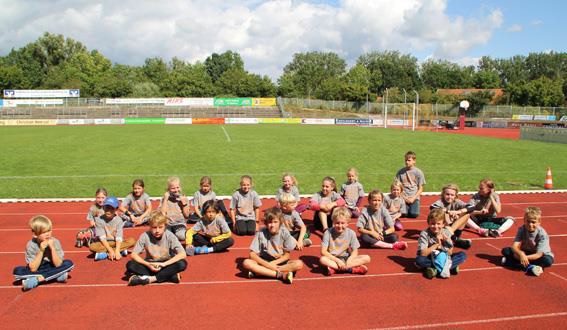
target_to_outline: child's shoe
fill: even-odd
[[[103,260],[108,258],[108,253],[104,252],[99,252],[95,253],[95,255],[94,260],[97,261]]]
[[[123,250],[120,252],[121,256],[126,257],[128,254],[129,253],[128,250]]]
[[[194,256],[196,252],[196,248],[192,246],[188,246],[187,248],[186,246],[186,252],[187,256]]]
[[[144,275],[143,276],[137,275],[133,275],[129,278],[128,285],[129,286],[145,285],[149,284],[149,280],[148,276]]]
[[[394,225],[395,231],[399,231],[403,230],[403,226],[400,220],[396,219]]]
[[[288,284],[292,284],[294,276],[293,272],[286,272],[288,273],[284,273],[282,277],[282,282]]]
[[[459,266],[458,266],[454,268],[451,268],[450,270],[450,274],[453,275],[458,275],[460,270],[459,271]]]
[[[396,250],[405,250],[408,246],[407,242],[403,241],[398,241],[394,243],[393,244],[393,249]]]
[[[63,283],[67,282],[68,276],[68,272],[66,272],[64,273],[58,277],[57,277],[56,281],[62,283]]]
[[[491,229],[489,230],[488,231],[488,235],[495,238],[503,236],[502,235],[498,230],[494,229]]]
[[[336,270],[328,266],[324,269],[324,273],[326,276],[330,276],[335,274],[336,272]]]
[[[202,247],[197,247],[195,250],[195,254],[206,254],[210,253],[209,250],[210,249],[206,246],[200,246]]]
[[[178,282],[179,284],[181,280],[181,276],[180,273],[175,273],[177,274],[172,275],[170,279],[170,282],[178,284]]]
[[[308,238],[304,238],[306,239],[303,239],[303,243],[304,247],[308,247],[312,245],[312,241]]]
[[[352,267],[351,271],[353,275],[354,274],[363,275],[367,273],[368,269],[365,265],[362,265],[358,266]]]
[[[250,279],[255,277],[255,275],[252,271],[248,271],[248,275],[247,273],[248,278],[250,278]]]
[[[435,268],[429,267],[424,270],[424,276],[428,279],[433,279],[436,275],[437,277],[437,270]]]
[[[506,257],[502,257],[501,261],[501,265],[506,265],[507,260]]]
[[[457,238],[455,241],[455,246],[464,249],[469,249],[472,245],[472,241],[469,239],[465,239]]]
[[[526,273],[529,274],[536,276],[540,276],[543,272],[543,268],[541,266],[535,265],[529,265],[526,269]]]
[[[478,232],[479,236],[488,237],[489,233],[487,229],[481,228],[477,230],[479,231]]]
[[[28,291],[32,289],[37,287],[39,283],[39,280],[37,276],[33,276],[25,279],[22,282],[23,288],[22,286],[23,291]]]

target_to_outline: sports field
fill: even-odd
[[[150,197],[163,194],[168,176],[175,175],[181,177],[185,193],[192,194],[198,187],[199,178],[204,175],[212,176],[214,190],[220,195],[229,195],[238,187],[239,177],[244,174],[252,175],[255,181],[255,189],[261,194],[273,194],[280,184],[282,173],[290,171],[296,175],[301,193],[310,194],[318,191],[322,177],[329,175],[336,177],[338,183],[345,181],[345,170],[354,166],[359,170],[360,178],[366,189],[377,188],[387,190],[396,171],[404,165],[403,158],[405,151],[412,150],[417,153],[417,166],[424,171],[427,181],[425,191],[438,192],[444,183],[456,182],[463,191],[475,191],[480,179],[488,177],[495,181],[497,190],[519,190],[542,189],[546,167],[552,166],[555,188],[567,188],[567,145],[433,132],[346,126],[290,125],[135,125],[126,126],[3,127],[0,131],[0,198],[29,198],[92,197],[97,187],[106,187],[112,195],[122,197],[129,193],[132,179],[143,178]]]

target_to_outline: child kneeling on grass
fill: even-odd
[[[46,216],[38,215],[30,219],[29,225],[33,233],[32,239],[26,244],[25,259],[28,266],[19,266],[13,269],[13,274],[16,280],[22,280],[23,290],[25,291],[30,290],[36,287],[41,283],[56,279],[57,282],[67,282],[68,274],[74,267],[72,261],[63,259],[64,254],[59,240],[52,236],[52,222]]]
[[[537,207],[528,207],[525,211],[524,218],[524,222],[523,226],[519,227],[514,240],[512,247],[507,247],[502,250],[503,257],[502,264],[509,267],[523,270],[528,274],[536,276],[540,276],[543,272],[543,268],[552,266],[554,259],[554,255],[551,251],[549,240],[549,236],[545,230],[541,226],[541,209]]]
[[[186,253],[191,256],[197,254],[206,254],[214,252],[221,252],[225,251],[234,244],[234,240],[231,236],[231,231],[226,221],[221,212],[221,206],[222,202],[213,199],[207,201],[203,204],[202,211],[203,215],[193,227],[187,231],[185,242],[186,244]]]
[[[175,283],[180,283],[180,273],[186,269],[187,265],[185,251],[174,233],[166,229],[168,218],[159,211],[153,211],[150,216],[149,225],[149,230],[141,234],[132,252],[131,259],[126,265],[127,273],[129,275],[128,286],[144,285],[156,282],[160,283],[168,281]],[[145,259],[139,255],[145,250]]]
[[[443,278],[448,278],[451,274],[456,275],[459,271],[459,265],[465,261],[467,256],[464,252],[453,253],[453,244],[451,237],[453,234],[451,227],[447,226],[446,219],[446,213],[442,208],[437,208],[430,211],[427,220],[428,224],[428,228],[422,231],[419,236],[416,263],[423,271],[426,278],[431,279],[436,276]]]
[[[332,214],[332,227],[327,230],[323,235],[320,261],[321,265],[326,267],[325,274],[329,276],[337,272],[341,272],[364,275],[367,271],[365,264],[369,263],[371,259],[369,255],[358,255],[358,251],[360,244],[357,239],[356,234],[352,229],[348,228],[348,224],[351,218],[351,214],[347,207],[336,207]]]
[[[265,211],[264,216],[265,227],[257,231],[250,247],[250,258],[243,261],[243,267],[249,271],[249,278],[258,275],[269,277],[276,278],[287,284],[291,284],[295,273],[303,268],[303,262],[299,260],[290,260],[290,252],[296,248],[296,241],[282,224],[283,220],[283,215],[280,209],[274,207]]]

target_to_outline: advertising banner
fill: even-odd
[[[335,123],[335,119],[331,118],[304,118],[300,120],[302,124],[317,125],[334,125]]]
[[[301,119],[299,118],[259,118],[258,121],[261,124],[299,124],[301,123]]]
[[[113,99],[105,99],[105,104],[110,105],[125,105],[146,104],[159,104],[163,105],[164,104],[166,99],[164,98],[115,98]]]
[[[125,123],[125,119],[119,118],[106,118],[104,119],[95,119],[94,122],[95,125],[118,125],[123,124]]]
[[[252,98],[214,98],[214,106],[252,106]]]
[[[225,118],[225,123],[228,124],[258,124],[258,118]]]
[[[340,125],[370,125],[371,121],[370,119],[360,118],[346,118],[344,119],[339,118],[335,119],[335,124]]]
[[[554,121],[556,120],[556,116],[552,115],[535,115],[534,118],[534,120],[543,121]]]
[[[165,124],[165,118],[125,118],[124,123],[127,124]]]
[[[21,105],[43,105],[41,106],[48,105],[63,105],[63,99],[7,99],[5,100],[4,101],[4,106],[7,107],[15,107]]]
[[[253,106],[276,106],[276,98],[254,98],[253,101]]]
[[[11,119],[13,120],[0,120],[0,126],[53,126],[57,124],[57,120],[53,119],[19,119],[15,120]]]
[[[512,118],[514,120],[533,120],[533,115],[513,115]]]
[[[192,118],[166,118],[165,120],[165,124],[192,124]]]
[[[388,126],[406,126],[408,125],[408,121],[407,120],[397,119],[391,119],[393,120],[388,120],[387,123]]]
[[[63,89],[61,90],[4,90],[4,98],[62,98],[76,98],[80,97],[80,89]]]
[[[193,118],[192,120],[192,124],[223,124],[225,123],[224,118]]]
[[[214,99],[212,98],[166,98],[165,101],[165,106],[205,106],[210,107],[214,106]]]

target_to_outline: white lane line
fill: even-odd
[[[499,251],[501,250],[501,249],[489,243],[484,243],[487,245]]]
[[[564,277],[554,272],[549,272],[549,274],[550,274],[561,279],[565,281],[567,281],[567,278]]]
[[[228,142],[230,143],[231,141],[231,139],[228,133],[224,127],[225,126],[221,126],[222,129],[226,137]]]
[[[395,327],[380,328],[376,328],[376,330],[387,330],[410,329],[422,329],[426,328],[449,327],[479,324],[493,323],[500,322],[517,321],[530,319],[549,318],[562,317],[567,316],[567,312],[557,312],[555,313],[539,314],[521,315],[505,317],[494,318],[488,319],[481,319],[466,321],[460,321],[440,323],[412,325],[408,325]]]

